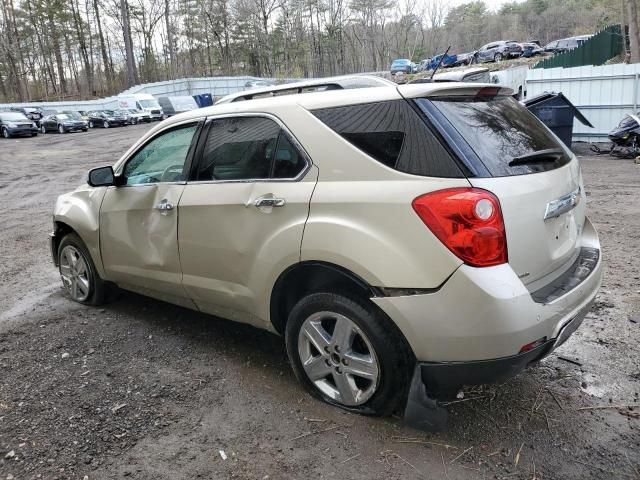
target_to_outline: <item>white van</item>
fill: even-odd
[[[122,109],[134,109],[148,113],[152,121],[155,120],[162,120],[164,117],[164,113],[162,108],[155,97],[150,94],[132,94],[130,95],[126,95],[118,96],[118,106]]]

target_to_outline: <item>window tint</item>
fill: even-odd
[[[185,163],[197,126],[193,124],[168,131],[160,134],[151,140],[128,161],[125,167],[124,172],[128,185],[181,181],[185,179],[184,172]]]
[[[492,176],[508,176],[542,172],[554,169],[566,164],[571,160],[555,137],[540,121],[515,99],[504,96],[496,97],[450,97],[432,100],[422,99],[417,100],[418,105],[425,107],[430,102],[444,115],[464,141],[469,145],[489,171]],[[561,154],[526,164],[519,162],[513,165],[508,165],[517,157],[526,156],[531,153],[550,149],[560,149]]]
[[[293,145],[287,135],[281,130],[274,157],[274,162],[272,178],[282,179],[289,178],[295,178],[300,174],[306,165],[306,162],[300,153]]]
[[[214,120],[210,126],[204,151],[197,172],[197,180],[238,180],[265,179],[269,177],[273,155],[280,129],[274,121],[263,117],[242,117],[218,120]]]
[[[306,160],[287,135],[274,120],[262,117],[239,117],[212,121],[203,154],[195,175],[196,180],[202,181],[219,180],[255,180],[273,178],[281,179],[297,177],[306,166]]]
[[[376,160],[390,167],[403,172],[425,176],[458,178],[464,176],[447,150],[422,119],[405,100],[395,100],[375,103],[317,110],[313,112],[320,120],[355,146]]]

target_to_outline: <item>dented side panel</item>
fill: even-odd
[[[100,253],[99,222],[99,217],[100,207],[107,188],[92,188],[87,185],[83,185],[74,191],[63,195],[59,196],[54,211],[54,221],[64,223],[73,229],[80,237],[87,247],[98,272],[101,277],[105,279],[105,274]]]
[[[100,213],[102,258],[107,279],[127,288],[150,294],[150,292],[158,292],[177,297],[186,297],[181,284],[181,273],[177,237],[178,216],[177,206],[184,189],[184,184],[149,184],[140,186],[118,187],[109,187],[105,196]],[[174,205],[172,210],[161,210],[157,208],[161,203]]]

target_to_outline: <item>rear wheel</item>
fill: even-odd
[[[69,233],[61,241],[58,250],[58,258],[59,270],[62,282],[67,292],[74,301],[84,304],[95,305],[99,305],[105,302],[107,290],[107,285],[99,276],[89,253],[85,245],[79,237],[73,233]]]
[[[290,313],[286,328],[286,348],[296,376],[311,394],[331,404],[360,413],[374,415],[387,415],[393,412],[404,398],[409,380],[410,367],[409,354],[395,327],[386,316],[367,301],[331,293],[316,293],[305,297],[296,304]]]

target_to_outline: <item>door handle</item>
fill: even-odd
[[[281,198],[277,198],[272,196],[264,196],[257,198],[254,202],[254,206],[259,207],[283,207],[286,203],[285,199]]]
[[[171,203],[166,201],[162,201],[154,207],[154,208],[163,212],[171,211],[175,208],[174,204]]]

